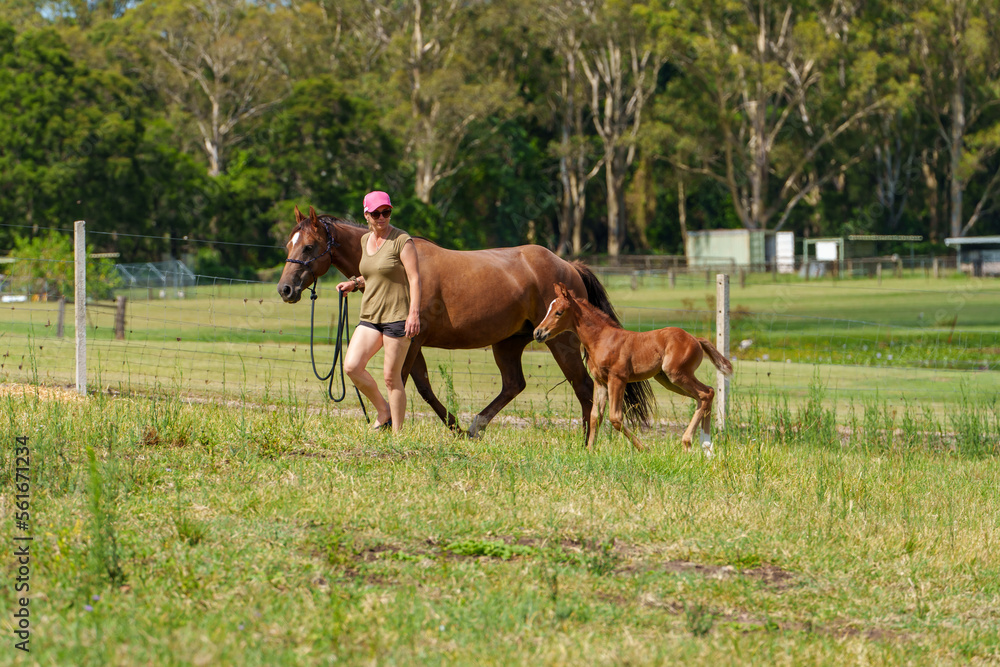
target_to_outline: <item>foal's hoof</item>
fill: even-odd
[[[712,458],[713,454],[713,445],[709,435],[703,432],[702,432],[700,436],[700,442],[702,450],[707,458]]]

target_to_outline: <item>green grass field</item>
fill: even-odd
[[[965,402],[963,422],[918,421],[868,405],[854,415],[850,433],[838,428],[816,385],[800,409],[738,397],[732,406],[736,427],[715,435],[716,457],[681,452],[676,431],[646,433],[651,450],[641,455],[605,428],[593,453],[582,449],[579,429],[562,424],[496,425],[476,442],[454,436],[432,419],[416,420],[400,436],[367,433],[362,420],[286,402],[269,409],[246,403],[186,404],[178,399],[108,398],[49,400],[7,389],[0,428],[5,514],[0,533],[8,546],[20,534],[13,521],[14,438],[29,436],[31,653],[14,660],[19,664],[553,664],[966,664],[1000,661],[1000,559],[997,508],[1000,504],[1000,414],[997,402]],[[16,563],[9,552],[4,560],[4,609],[13,610]],[[14,655],[12,615],[5,613],[6,655]]]
[[[737,358],[735,391],[800,402],[817,378],[825,385],[827,401],[842,411],[852,403],[877,400],[928,405],[940,415],[963,394],[996,393],[1000,382],[996,371],[1000,340],[1000,281],[954,277],[935,280],[914,277],[884,280],[880,288],[874,280],[808,282],[752,276],[746,288],[731,286],[731,354]],[[128,393],[166,392],[192,396],[252,397],[265,402],[295,394],[295,399],[319,406],[327,388],[313,378],[309,354],[310,305],[307,300],[294,305],[281,303],[270,283],[187,287],[184,298],[145,300],[146,290],[130,292],[125,341],[113,340],[113,309],[105,305],[91,306],[88,317],[90,387]],[[72,326],[68,322],[64,339],[55,338],[56,305],[52,303],[5,304],[3,330],[0,334],[0,380],[68,385],[73,382]],[[646,277],[632,291],[630,277],[604,276],[611,296],[628,328],[644,330],[671,325],[682,326],[697,335],[714,337],[714,289],[693,278],[679,279],[675,290],[668,287],[663,276]],[[436,393],[464,413],[475,414],[500,391],[498,374],[490,350],[450,351],[425,349]],[[576,400],[550,355],[534,343],[525,351],[524,364],[529,386],[503,414],[578,417]],[[332,359],[331,334],[337,299],[326,284],[317,306],[317,365],[325,373]],[[686,403],[657,390],[664,418],[675,422],[689,412]],[[352,322],[357,320],[358,299],[350,299]],[[715,382],[709,367],[701,369],[706,381]]]
[[[355,402],[333,405],[308,365],[309,304],[282,305],[265,285],[189,290],[183,299],[131,301],[126,341],[113,341],[110,309],[93,309],[88,327],[91,398],[33,386],[72,383],[72,328],[62,340],[54,338],[54,303],[13,304],[0,334],[0,380],[30,384],[0,386],[5,544],[15,544],[16,439],[27,435],[30,448],[31,653],[18,658],[24,664],[805,664],[963,664],[1000,662],[1000,522],[1000,401],[989,337],[996,328],[995,282],[910,279],[896,281],[839,283],[753,283],[731,292],[736,370],[727,428],[715,434],[716,457],[682,452],[678,436],[694,405],[657,389],[661,420],[642,435],[651,451],[639,455],[605,424],[594,452],[583,450],[577,403],[546,351],[531,345],[523,357],[529,387],[477,441],[454,436],[411,394],[412,419],[400,436],[368,433]],[[711,335],[711,289],[679,281],[677,289],[609,277],[611,295],[631,329],[680,323],[699,335]],[[426,351],[437,393],[467,420],[500,389],[490,351]],[[6,556],[4,602],[13,611],[17,562]],[[325,338],[335,302],[325,293],[318,308],[318,337]],[[333,347],[322,344],[316,357],[329,364]],[[11,614],[3,626],[14,644]]]

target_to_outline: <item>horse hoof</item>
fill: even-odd
[[[472,420],[468,430],[468,436],[470,439],[475,438],[477,439],[482,437],[482,433],[489,422],[477,414]]]

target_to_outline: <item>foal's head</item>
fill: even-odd
[[[302,215],[295,206],[296,225],[286,244],[288,254],[285,267],[279,280],[277,289],[284,302],[294,303],[299,301],[303,290],[307,288],[329,269],[332,262],[331,251],[337,244],[333,237],[333,231],[330,226],[319,219],[313,207],[310,207],[308,217]]]
[[[545,316],[534,332],[534,339],[539,342],[544,342],[548,339],[576,326],[575,312],[578,308],[573,295],[563,283],[555,283],[555,290],[556,297],[551,303]]]

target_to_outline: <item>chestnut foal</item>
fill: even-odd
[[[592,447],[607,403],[610,398],[609,420],[615,429],[625,434],[638,450],[646,449],[638,437],[624,425],[622,398],[627,384],[652,378],[669,390],[697,400],[697,409],[682,438],[685,449],[690,450],[692,437],[700,420],[702,429],[701,442],[706,455],[711,455],[710,424],[714,390],[697,379],[695,373],[706,354],[716,368],[728,376],[734,371],[731,363],[706,338],[696,338],[680,328],[670,327],[648,332],[632,332],[619,327],[608,316],[581,299],[577,299],[561,282],[555,285],[556,298],[551,302],[545,317],[534,332],[535,341],[544,342],[568,329],[576,333],[585,348],[588,368],[595,381],[594,396],[587,447]]]

